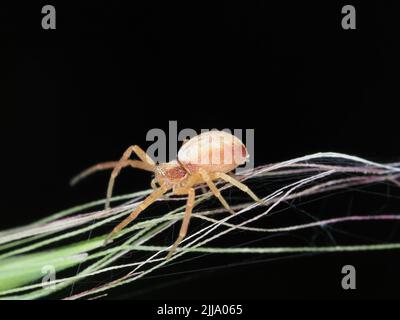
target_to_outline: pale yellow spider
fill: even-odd
[[[127,149],[119,161],[115,161],[100,163],[87,169],[70,181],[72,185],[96,171],[113,168],[109,182],[107,191],[106,208],[109,208],[109,203],[112,193],[115,179],[122,168],[128,166],[154,172],[155,176],[151,183],[154,190],[129,216],[115,227],[106,239],[106,244],[118,232],[133,220],[150,205],[170,190],[176,195],[188,195],[185,213],[178,237],[167,255],[167,259],[173,254],[179,244],[186,235],[195,200],[195,186],[206,184],[213,193],[230,213],[234,213],[214,183],[215,180],[221,179],[235,186],[247,194],[257,202],[263,203],[248,187],[231,176],[227,174],[245,162],[249,156],[245,145],[236,137],[223,131],[210,131],[194,137],[183,144],[178,153],[177,159],[169,162],[156,165],[152,159],[137,145],[132,146]],[[129,159],[133,151],[140,160],[133,160]]]

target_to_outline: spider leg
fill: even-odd
[[[216,187],[208,173],[203,170],[200,170],[199,172],[206,183],[214,195],[218,198],[221,203],[225,208],[228,211],[232,214],[236,213],[234,211],[229,205],[223,197],[217,187]]]
[[[217,178],[220,178],[236,187],[242,191],[248,194],[254,201],[259,203],[261,204],[265,204],[265,202],[260,199],[244,184],[237,180],[233,177],[227,174],[220,172],[216,173],[213,175]]]
[[[195,199],[195,191],[193,188],[189,188],[187,192],[188,196],[187,201],[185,213],[179,233],[178,237],[171,248],[166,258],[167,259],[169,259],[174,253],[176,249],[180,243],[184,238],[186,236],[191,216],[194,205]]]
[[[139,147],[139,146],[135,145],[134,146],[130,146],[124,153],[119,162],[114,168],[111,174],[107,190],[107,196],[105,206],[106,209],[110,207],[109,202],[110,204],[110,197],[111,199],[114,183],[116,178],[119,174],[123,166],[123,163],[128,160],[132,153],[135,153],[140,159],[141,160],[148,165],[149,169],[152,168],[151,171],[154,171],[155,165],[154,161]]]
[[[166,185],[162,185],[161,187],[155,190],[145,199],[138,206],[131,214],[115,227],[107,237],[105,241],[105,244],[109,243],[116,233],[117,233],[121,230],[132,221],[144,210],[158,199],[166,192],[170,189],[170,187]]]
[[[131,152],[129,153],[134,152],[139,158],[139,159],[146,163],[147,163],[150,165],[155,166],[155,163],[151,157],[142,149],[139,146],[135,145],[128,148],[128,150],[126,152],[130,149],[131,149]]]
[[[130,166],[134,168],[136,168],[148,171],[153,171],[154,167],[153,166],[141,161],[135,160],[128,160],[124,162],[118,161],[109,161],[107,162],[99,163],[88,168],[77,175],[70,180],[70,185],[73,186],[77,184],[78,182],[92,174],[98,171],[100,171],[114,168],[119,164],[123,167]]]

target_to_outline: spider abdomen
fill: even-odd
[[[208,172],[229,172],[246,162],[249,156],[246,148],[242,141],[233,135],[223,131],[209,131],[194,137],[184,144],[178,152],[178,160],[189,172],[196,172],[200,168],[201,168]]]

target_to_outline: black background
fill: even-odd
[[[343,2],[333,0],[328,3],[304,1],[282,2],[257,1],[130,3],[120,1],[54,2],[31,2],[3,8],[1,12],[1,72],[4,80],[0,99],[3,173],[2,229],[30,222],[59,210],[104,196],[107,175],[99,173],[72,190],[67,183],[70,177],[93,163],[118,158],[129,145],[138,144],[147,148],[146,133],[153,128],[168,129],[168,120],[178,120],[178,129],[229,128],[255,128],[255,163],[259,165],[321,151],[333,151],[353,154],[377,161],[398,161],[398,96],[399,52],[395,45],[399,37],[395,24],[395,11],[391,3],[382,1],[357,3],[357,30],[342,30],[341,23]],[[214,256],[196,259],[187,266],[172,266],[163,274],[113,292],[111,298],[218,298],[397,297],[399,260],[396,253],[381,252],[331,255],[284,257],[239,257],[230,261]],[[146,173],[127,171],[118,182],[117,193],[139,191],[148,185],[151,177]],[[351,293],[340,288],[341,266],[354,263],[359,273],[359,288]],[[399,209],[399,202],[387,197],[360,199],[360,210],[383,208]],[[41,9],[44,4],[54,4],[57,11],[57,30],[41,30]],[[374,239],[393,241],[398,234],[392,226]],[[371,236],[372,224],[359,232],[365,236]],[[312,214],[325,217],[320,203]],[[330,208],[342,208],[336,203],[324,203]],[[332,239],[324,239],[317,244],[332,244]],[[201,272],[186,271],[209,268]],[[377,192],[387,192],[387,186]],[[350,199],[344,198],[344,208]]]

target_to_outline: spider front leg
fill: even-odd
[[[75,185],[83,179],[96,172],[99,171],[115,168],[117,165],[121,165],[123,167],[131,166],[132,168],[136,168],[148,171],[154,171],[154,166],[150,165],[147,163],[137,160],[128,160],[124,162],[118,161],[111,161],[100,163],[99,163],[88,168],[77,175],[70,180],[70,185],[73,186]]]
[[[116,233],[117,233],[121,230],[132,221],[144,210],[158,199],[171,188],[167,185],[163,185],[159,188],[155,190],[141,203],[138,206],[131,214],[115,227],[107,237],[105,241],[105,244],[109,243]]]
[[[130,147],[126,150],[118,163],[114,168],[111,174],[107,190],[107,196],[105,206],[106,209],[110,207],[109,202],[110,204],[110,199],[112,195],[114,183],[116,178],[119,174],[123,166],[123,163],[127,161],[133,152],[139,157],[142,162],[146,164],[146,165],[150,171],[154,171],[155,166],[156,166],[154,162],[139,146],[135,145]]]
[[[182,240],[183,240],[187,233],[190,220],[195,200],[195,191],[193,188],[189,188],[187,191],[188,196],[187,201],[185,213],[179,233],[179,235],[175,242],[171,248],[166,258],[167,259],[168,259],[172,256]]]

